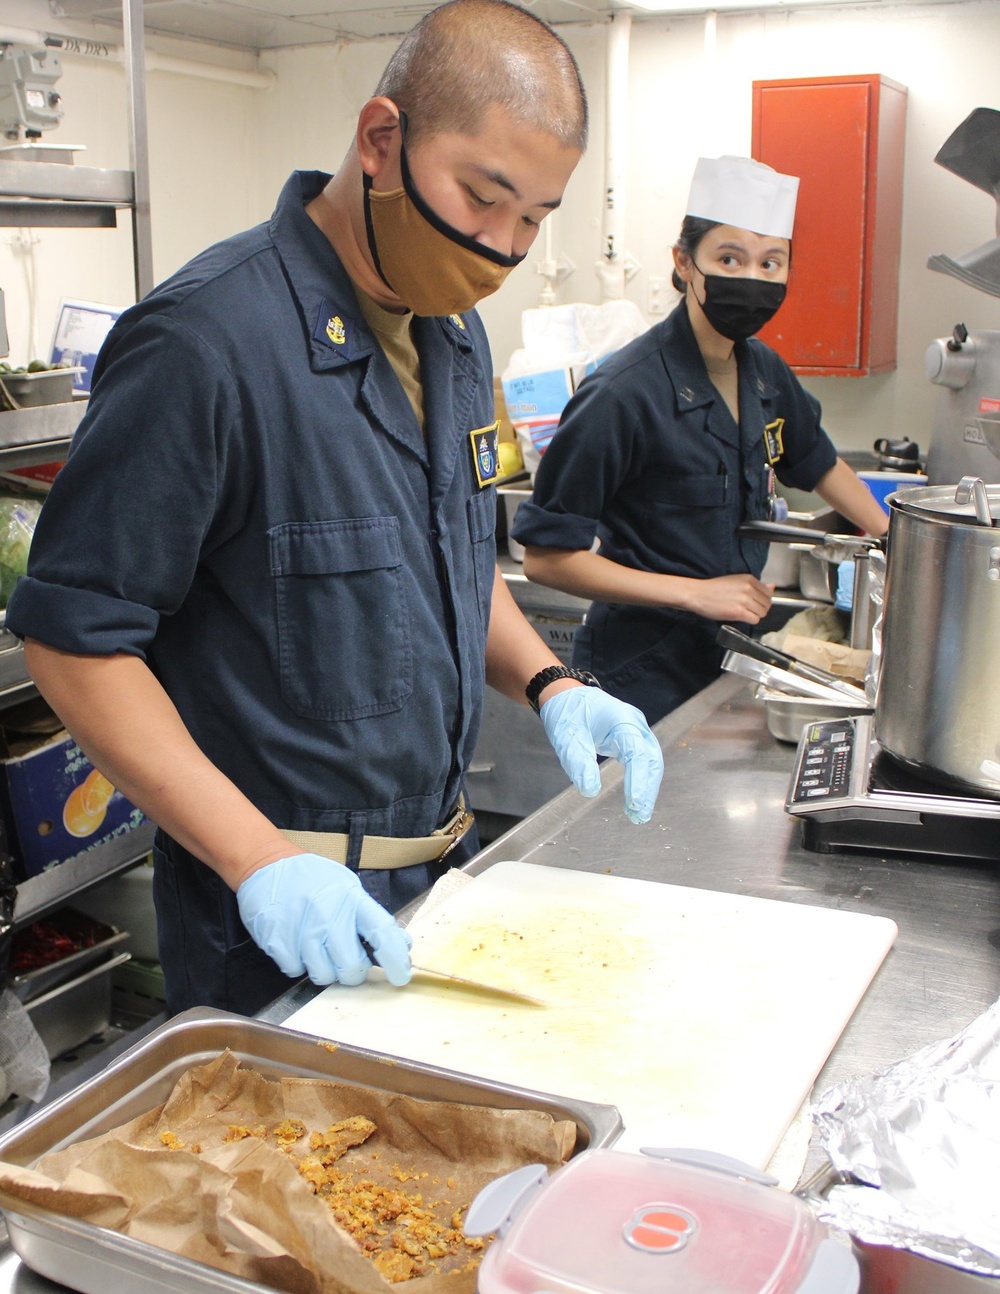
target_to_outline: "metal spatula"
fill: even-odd
[[[511,989],[487,982],[473,979],[418,964],[411,960],[411,965],[415,976],[427,977],[435,981],[442,981],[463,990],[485,995],[498,996],[525,1004],[537,1006],[545,1005],[542,999]],[[374,951],[362,937],[361,944],[374,965],[378,964]]]
[[[419,965],[411,962],[415,976],[427,976],[436,981],[443,981],[463,990],[470,990],[478,994],[503,997],[528,1005],[541,1006],[545,1005],[542,999],[511,989]]]

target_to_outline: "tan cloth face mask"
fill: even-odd
[[[445,316],[468,311],[480,300],[496,291],[524,256],[508,256],[487,247],[450,226],[429,207],[414,186],[406,157],[405,146],[401,146],[400,157],[403,187],[385,192],[374,191],[369,175],[363,176],[365,215],[369,248],[380,277],[402,302],[418,316]],[[401,113],[401,131],[405,134],[405,118]]]

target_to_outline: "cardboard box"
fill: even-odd
[[[521,443],[525,464],[530,467],[530,449],[540,458],[557,430],[563,409],[588,371],[587,366],[579,365],[534,372],[503,375],[502,384],[508,417]]]
[[[50,463],[22,466],[0,471],[0,481],[10,482],[38,495],[44,495],[50,491],[56,475],[64,464],[64,459]]]
[[[56,865],[72,861],[91,849],[142,824],[144,816],[94,768],[75,741],[58,724],[58,720],[39,703],[28,702],[0,715],[0,802],[10,851],[22,879],[37,875]]]

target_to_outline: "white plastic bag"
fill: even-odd
[[[26,1100],[37,1101],[46,1093],[50,1079],[50,1061],[44,1044],[24,1006],[11,989],[4,989],[0,994],[0,1087],[5,1087],[5,1094],[12,1094]]]
[[[556,431],[562,411],[581,381],[611,354],[647,330],[649,326],[637,305],[623,298],[595,305],[582,303],[530,309],[522,313],[522,347],[515,351],[501,377],[508,416],[517,434],[526,468],[533,476],[542,455]]]

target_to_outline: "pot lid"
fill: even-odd
[[[687,1150],[645,1151],[639,1155],[599,1149],[581,1153],[549,1177],[541,1166],[530,1166],[487,1186],[470,1207],[465,1229],[475,1235],[498,1228],[500,1234],[484,1256],[477,1281],[480,1294],[661,1294],[758,1294],[856,1294],[860,1275],[851,1247],[832,1237],[801,1198],[774,1188],[774,1180],[746,1165],[722,1156]],[[514,1198],[503,1199],[505,1185],[510,1185]]]
[[[974,502],[956,503],[957,484],[913,487],[895,491],[887,496],[886,501],[890,508],[890,515],[895,511],[949,524],[965,524],[976,528],[987,529],[978,521]],[[1000,529],[1000,484],[985,484],[985,490],[990,509]],[[1000,543],[1000,533],[996,539]]]

